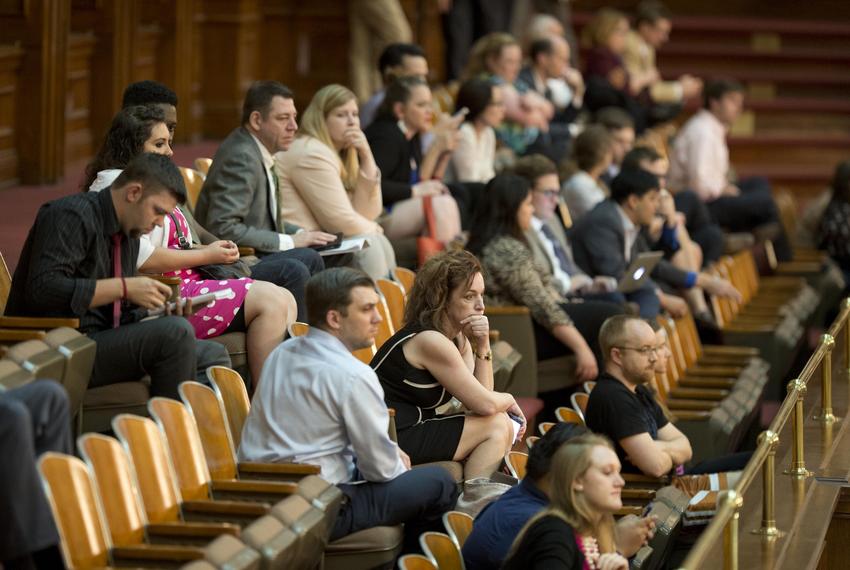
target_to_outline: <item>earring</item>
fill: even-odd
[[[576,492],[582,492],[583,490],[583,486],[576,486],[575,489]]]

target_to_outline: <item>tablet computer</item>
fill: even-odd
[[[617,290],[624,293],[629,293],[641,288],[646,281],[650,278],[650,274],[663,257],[663,252],[653,251],[639,253],[631,262],[618,283]]]

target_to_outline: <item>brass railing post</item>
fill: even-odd
[[[832,383],[832,353],[835,343],[834,337],[829,334],[823,334],[821,337],[821,342],[825,350],[821,366],[822,398],[821,409],[814,419],[826,424],[833,423],[839,419],[833,414],[831,389]]]
[[[775,453],[779,438],[777,433],[767,430],[759,434],[758,445],[768,445],[768,451],[762,467],[763,479],[763,511],[761,527],[751,532],[762,535],[770,540],[781,536],[785,534],[776,527],[775,510]]]
[[[792,418],[793,445],[792,450],[792,463],[791,468],[783,472],[796,478],[805,479],[813,474],[805,468],[804,451],[804,412],[803,408],[804,398],[806,391],[806,384],[799,378],[791,381],[788,385],[788,390],[789,394],[795,392],[795,403]]]
[[[845,357],[844,361],[845,369],[850,375],[850,324],[846,319],[842,324],[844,329],[845,349]],[[843,309],[850,310],[850,296],[842,302]]]
[[[739,510],[743,503],[742,498],[733,490],[728,490],[721,494],[721,501],[734,504],[734,513],[730,518],[724,530],[724,570],[738,570],[738,532]]]

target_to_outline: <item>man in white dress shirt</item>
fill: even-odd
[[[439,530],[442,514],[455,506],[458,490],[452,478],[442,467],[419,467],[411,471],[409,458],[388,435],[389,417],[382,388],[373,370],[353,356],[351,351],[372,346],[381,318],[377,310],[378,294],[372,281],[365,273],[351,268],[333,268],[314,275],[307,284],[307,309],[311,328],[307,335],[282,343],[267,359],[242,436],[238,457],[248,461],[293,461],[320,465],[324,479],[339,486],[346,496],[330,538],[336,540],[354,532],[375,526],[405,524],[405,552],[415,548],[420,534],[426,530]]]

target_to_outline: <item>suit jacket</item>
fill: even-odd
[[[300,228],[286,223],[282,229],[278,227],[277,212],[273,212],[269,198],[270,188],[260,151],[253,137],[244,127],[239,127],[228,135],[217,151],[199,197],[194,216],[200,224],[222,239],[232,240],[240,246],[252,247],[260,252],[275,252],[279,250],[279,232],[293,233]]]
[[[533,228],[529,228],[525,233],[528,244],[532,252],[535,264],[540,268],[543,273],[552,276],[552,283],[560,290],[560,283],[554,277],[554,269],[552,264],[537,233]],[[567,255],[575,261],[571,246],[567,239],[566,231],[561,223],[556,219],[550,219],[544,223],[551,229],[560,245]],[[583,274],[584,272],[576,263],[578,274]],[[563,296],[569,292],[563,291],[559,291]]]
[[[518,75],[518,79],[543,96],[552,103],[555,104],[551,90],[545,83],[542,90],[536,84],[531,66],[527,66],[522,68]],[[555,115],[552,120],[552,122],[569,124],[575,122],[578,116],[581,111],[581,107],[577,107],[571,101],[567,106],[561,109],[556,107]]]
[[[620,279],[628,266],[624,255],[625,235],[622,219],[613,200],[608,199],[598,204],[575,225],[571,235],[575,262],[591,276],[602,275],[611,276]],[[662,260],[651,274],[654,279],[676,288],[687,288],[687,272],[676,267],[666,260]],[[643,230],[638,235],[632,247],[631,254],[633,260],[637,254],[651,250]]]

